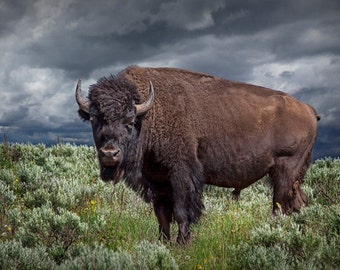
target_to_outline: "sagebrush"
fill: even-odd
[[[87,146],[59,145],[48,147],[44,145],[10,144],[6,143],[0,145],[0,269],[176,269],[337,269],[340,264],[339,248],[340,244],[340,160],[328,158],[315,161],[308,173],[303,187],[310,200],[310,205],[302,210],[299,215],[271,217],[271,183],[265,178],[243,191],[241,199],[237,201],[233,200],[230,190],[216,187],[207,187],[204,194],[205,213],[199,224],[193,228],[193,241],[184,247],[174,243],[162,243],[158,241],[158,225],[151,206],[143,202],[138,195],[121,183],[115,186],[100,181],[95,149]]]

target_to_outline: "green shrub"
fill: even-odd
[[[5,210],[13,205],[16,198],[13,191],[4,183],[2,182],[0,182],[0,210],[2,214],[5,214]]]
[[[12,169],[4,168],[0,170],[0,180],[4,183],[11,187],[15,183],[16,177]]]
[[[316,160],[315,162],[309,171],[306,178],[306,183],[312,187],[314,191],[316,202],[325,205],[337,204],[340,200],[340,159],[325,158],[325,159]]]
[[[7,220],[9,215],[9,210],[13,207],[16,197],[13,192],[5,183],[1,182],[0,183],[0,233],[3,233],[3,230],[9,229],[8,228]]]
[[[23,194],[26,192],[31,192],[35,190],[40,189],[44,181],[44,175],[43,168],[34,164],[20,163],[19,162],[17,169],[17,177],[19,186],[18,187],[18,191]]]
[[[72,259],[66,260],[58,269],[99,269],[107,270],[106,269],[124,269],[163,270],[168,270],[179,269],[174,259],[171,255],[169,250],[163,244],[154,244],[143,240],[140,244],[136,245],[132,252],[128,252],[120,249],[116,251],[109,249],[101,244],[97,244],[92,248],[88,246],[83,246],[78,249]]]
[[[24,247],[34,248],[38,246],[45,246],[48,252],[55,261],[59,263],[66,257],[66,253],[69,247],[77,241],[79,241],[84,235],[87,228],[87,224],[82,222],[79,217],[74,213],[61,208],[56,212],[52,209],[50,204],[46,204],[39,208],[35,208],[32,210],[26,212],[26,222],[20,227],[16,236],[17,240],[21,241]]]
[[[304,268],[313,269],[322,269],[332,267],[332,261],[325,261],[321,259],[325,256],[325,248],[328,244],[327,239],[322,232],[316,232],[309,227],[300,225],[294,221],[294,217],[282,217],[269,224],[264,224],[260,226],[252,232],[250,239],[246,245],[241,248],[244,255],[243,265],[247,268],[251,266],[254,269],[271,269],[271,267],[275,269],[286,269],[292,267],[298,269]],[[334,253],[334,251],[328,246],[328,252]]]
[[[281,246],[273,245],[275,246],[266,247],[261,245],[257,246],[247,243],[240,247],[238,247],[242,250],[238,250],[239,257],[238,258],[240,269],[284,269],[289,269],[289,255]]]
[[[124,251],[115,252],[107,248],[102,245],[95,245],[94,249],[86,245],[82,247],[78,250],[79,254],[72,259],[67,260],[62,264],[57,269],[74,270],[80,269],[95,270],[100,270],[113,269],[111,270],[119,269],[130,270],[136,269],[133,264],[132,257],[128,252]]]
[[[339,202],[340,164],[339,159],[331,159],[317,160],[308,172],[303,188],[310,199],[310,206],[302,208],[301,213],[286,217],[271,218],[272,200],[272,189],[269,180],[265,178],[242,190],[240,199],[236,201],[232,199],[231,189],[212,187],[206,188],[204,194],[205,212],[198,225],[193,226],[192,242],[184,247],[174,244],[178,228],[174,223],[171,229],[172,242],[164,245],[158,242],[157,220],[153,212],[152,205],[144,203],[140,197],[122,183],[116,185],[102,182],[99,177],[99,169],[95,147],[64,145],[50,147],[19,144],[0,144],[0,269],[34,269],[65,269],[105,269],[108,265],[112,268],[153,269],[331,269],[337,269],[340,264],[339,250],[340,242],[340,211]]]
[[[5,242],[0,242],[0,269],[12,270],[19,269],[32,270],[41,269],[45,269],[49,270],[54,268],[56,266],[54,261],[50,259],[48,255],[44,246],[40,246],[33,248],[29,248],[23,247],[21,243],[17,241],[7,241]]]
[[[136,267],[135,269],[144,269],[165,270],[169,270],[178,269],[178,266],[175,260],[171,255],[168,249],[164,245],[160,244],[154,244],[147,241],[143,241],[135,247]]]

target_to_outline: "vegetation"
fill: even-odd
[[[338,269],[340,262],[340,160],[327,158],[315,162],[307,175],[304,189],[310,199],[310,205],[302,210],[299,215],[272,217],[271,212],[272,193],[269,179],[263,179],[243,191],[239,201],[233,201],[230,190],[212,187],[207,188],[204,194],[206,210],[201,222],[193,228],[193,241],[186,246],[177,245],[174,240],[170,243],[162,243],[158,241],[158,226],[151,205],[144,203],[139,197],[122,183],[115,186],[103,183],[99,178],[98,164],[94,148],[85,146],[59,145],[47,148],[43,145],[10,144],[6,141],[0,145],[0,269]],[[177,232],[177,227],[173,226],[173,237]]]

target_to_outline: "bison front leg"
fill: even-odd
[[[177,200],[174,205],[174,218],[176,222],[178,225],[178,230],[177,243],[181,244],[185,244],[189,242],[190,240],[191,229],[190,226],[191,224],[190,219],[188,215],[188,209],[186,209],[184,205],[182,200],[178,200],[178,195],[175,195],[177,199],[175,200]]]
[[[172,199],[166,196],[161,196],[163,197],[158,197],[153,200],[153,205],[155,214],[157,218],[159,226],[159,238],[168,241],[170,240],[170,224],[172,220],[173,212],[173,206]]]
[[[186,220],[185,221],[183,220],[182,222],[178,222],[178,230],[177,243],[181,244],[185,244],[189,242],[190,241],[191,233],[191,229],[190,227],[191,223]]]

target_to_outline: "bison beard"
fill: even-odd
[[[233,193],[236,198],[240,195],[240,191],[264,176],[269,175],[273,184],[273,213],[291,214],[298,211],[309,202],[301,187],[307,170],[311,162],[312,151],[317,135],[317,122],[320,118],[312,107],[282,92],[247,84],[234,82],[204,74],[177,69],[165,68],[149,68],[129,67],[117,75],[102,79],[90,87],[89,101],[82,97],[79,81],[76,91],[76,99],[79,106],[79,114],[82,119],[91,121],[97,149],[103,155],[109,153],[102,161],[99,156],[101,167],[101,176],[104,181],[112,180],[116,183],[122,179],[148,202],[152,202],[159,225],[160,237],[170,240],[170,223],[175,220],[178,225],[178,243],[187,243],[190,239],[190,225],[198,221],[203,211],[202,193],[203,185],[206,184],[235,189]],[[113,160],[109,158],[119,153]],[[140,99],[146,101],[140,104]]]
[[[124,173],[124,170],[117,167],[109,166],[105,166],[101,165],[100,168],[101,173],[101,177],[103,180],[104,181],[113,181],[114,183],[118,183],[123,177]]]

